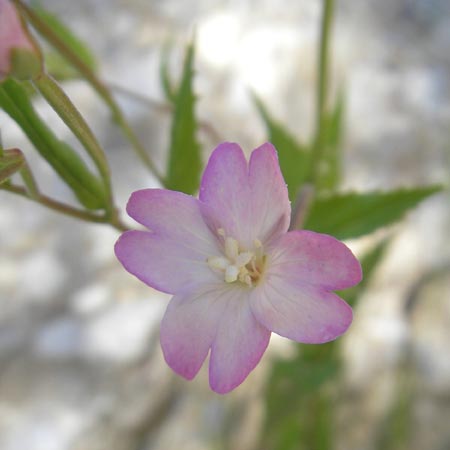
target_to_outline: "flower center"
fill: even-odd
[[[238,281],[250,287],[257,284],[263,273],[265,264],[266,257],[263,253],[263,249],[261,241],[257,239],[254,240],[254,248],[251,250],[242,249],[236,239],[226,235],[224,229],[220,228],[217,231],[223,242],[224,252],[224,256],[212,256],[207,259],[207,263],[212,270],[223,274],[225,282],[230,283]]]

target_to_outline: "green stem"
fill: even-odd
[[[86,122],[79,112],[65,93],[55,81],[44,72],[41,76],[33,81],[36,87],[51,106],[74,134],[84,147],[92,159],[97,168],[99,173],[103,180],[107,195],[107,213],[111,213],[114,207],[111,185],[109,167],[104,153],[99,143]]]
[[[114,120],[119,126],[124,134],[130,142],[137,155],[145,165],[155,176],[164,187],[165,183],[164,178],[148,155],[146,150],[129,124],[117,103],[107,87],[98,78],[95,74],[78,56],[72,49],[63,42],[58,36],[34,11],[19,0],[15,0],[16,4],[27,17],[37,31],[71,63],[89,83],[92,87],[104,101],[110,109]]]
[[[100,215],[87,211],[75,208],[55,200],[42,194],[38,194],[32,197],[28,193],[27,189],[20,186],[1,184],[0,190],[4,190],[29,199],[46,207],[65,215],[89,222],[109,224],[120,231],[125,231],[129,229],[126,225],[121,222],[116,213],[114,213],[111,217],[107,215]]]
[[[320,40],[318,60],[318,82],[316,92],[316,115],[314,145],[313,152],[311,156],[311,181],[315,181],[324,149],[323,140],[323,128],[328,98],[329,78],[329,46],[334,13],[334,0],[324,0],[324,4],[322,14]]]

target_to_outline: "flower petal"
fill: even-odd
[[[206,205],[203,211],[211,227],[214,231],[220,228],[224,229],[227,235],[239,240],[244,245],[248,245],[253,241],[250,234],[251,226],[251,215],[250,206],[251,202],[248,175],[247,161],[241,148],[235,143],[223,143],[216,148],[210,157],[202,178],[199,196],[200,201]]]
[[[161,324],[160,340],[166,362],[178,374],[188,379],[192,379],[199,371],[208,353],[214,338],[220,318],[227,304],[226,299],[227,293],[216,286],[209,286],[189,294],[174,296],[168,306]]]
[[[287,233],[278,240],[270,252],[270,261],[267,276],[271,278],[278,278],[288,282],[317,285],[328,291],[348,288],[359,283],[362,277],[361,265],[348,247],[334,237],[305,230],[298,230]]]
[[[211,388],[216,392],[222,394],[227,393],[242,383],[259,362],[269,343],[271,333],[256,320],[250,309],[248,301],[248,290],[240,288],[230,290],[227,306],[221,315],[220,322],[211,349],[209,372]]]
[[[205,223],[201,214],[199,201],[193,197],[179,192],[160,189],[146,189],[133,192],[127,205],[127,211],[130,216],[140,223],[159,235],[165,235],[174,240],[178,241],[181,245],[189,243],[189,245],[211,256],[218,254],[219,250],[216,244],[215,238]]]
[[[249,164],[249,178],[251,193],[252,219],[252,224],[253,228],[256,232],[256,238],[266,243],[272,239],[287,231],[289,226],[291,210],[286,184],[281,172],[276,151],[272,144],[265,143],[252,152]]]
[[[280,335],[299,342],[319,344],[333,340],[345,332],[352,322],[352,310],[349,305],[333,293],[327,292],[322,289],[308,285],[294,284],[280,278],[267,279],[251,292],[250,303],[251,309],[259,322],[270,330]]]
[[[244,247],[251,248],[256,238],[264,242],[268,239],[287,231],[290,217],[290,206],[286,186],[280,171],[275,148],[271,144],[267,143],[254,150],[248,164],[241,149],[237,144],[225,143],[218,146],[212,154],[203,175],[200,192],[200,201],[206,205],[203,211],[212,229],[224,228],[226,234],[238,240]]]
[[[203,252],[201,248],[194,248],[189,241],[177,241],[167,236],[145,231],[127,231],[121,235],[115,246],[115,252],[118,259],[128,271],[145,283],[158,290],[173,294],[187,291],[194,286],[217,281],[221,278],[209,268],[206,260],[210,255]]]

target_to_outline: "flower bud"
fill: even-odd
[[[0,81],[10,75],[18,79],[32,79],[38,77],[42,70],[42,58],[38,47],[30,35],[25,25],[22,21],[15,7],[10,0],[0,0]]]

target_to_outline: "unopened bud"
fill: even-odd
[[[10,0],[0,0],[0,81],[10,75],[18,79],[35,79],[42,71],[42,57],[39,48],[30,35],[25,24],[21,19],[15,7]]]

